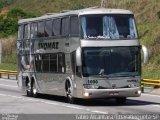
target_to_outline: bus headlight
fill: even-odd
[[[140,96],[142,92],[140,91],[142,90],[139,90],[134,93],[137,94]]]
[[[100,87],[98,85],[90,84],[84,84],[84,86],[83,84],[84,88],[89,89],[98,89]]]
[[[90,96],[89,95],[89,93],[85,92],[83,95],[86,97]]]

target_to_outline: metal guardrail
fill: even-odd
[[[160,80],[144,79],[141,81],[141,87],[144,87],[144,85],[149,85],[160,86]],[[17,79],[17,75],[18,75],[17,71],[5,70],[0,70],[0,77],[1,79],[2,75],[7,75],[7,77],[9,80],[11,75],[12,75],[16,76],[16,80]]]
[[[144,92],[145,86],[146,85],[152,86],[154,88],[158,87],[159,89],[160,85],[160,80],[156,80],[148,79],[143,79],[141,82],[141,88],[142,92]]]
[[[141,83],[143,85],[151,85],[160,86],[160,80],[156,80],[148,79],[143,79]]]
[[[2,78],[2,75],[7,75],[7,78],[10,79],[11,74],[13,77],[13,74],[16,78],[17,80],[17,71],[5,70],[0,70],[0,78]]]

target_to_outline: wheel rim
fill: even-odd
[[[26,87],[28,88],[26,88],[26,92],[27,96],[32,97],[33,93],[32,95],[32,89],[29,82],[28,83]]]
[[[74,101],[74,99],[72,95],[72,91],[70,83],[67,82],[67,92],[66,90],[67,94],[67,98],[69,103],[73,103]]]

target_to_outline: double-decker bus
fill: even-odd
[[[18,63],[18,83],[19,87],[26,92],[27,96],[32,96],[36,97],[38,93],[51,94],[61,96],[66,96],[69,102],[73,103],[75,99],[74,98],[90,99],[99,98],[115,98],[118,103],[125,103],[127,97],[137,97],[141,95],[141,91],[140,87],[141,81],[141,50],[143,47],[144,53],[144,61],[147,61],[148,56],[146,47],[140,45],[137,32],[134,16],[132,12],[128,10],[118,9],[92,8],[88,8],[86,9],[76,10],[59,13],[48,14],[40,17],[19,20],[18,25],[17,49]]]

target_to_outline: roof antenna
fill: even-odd
[[[104,0],[101,0],[101,7],[100,5],[101,9],[104,5]]]

